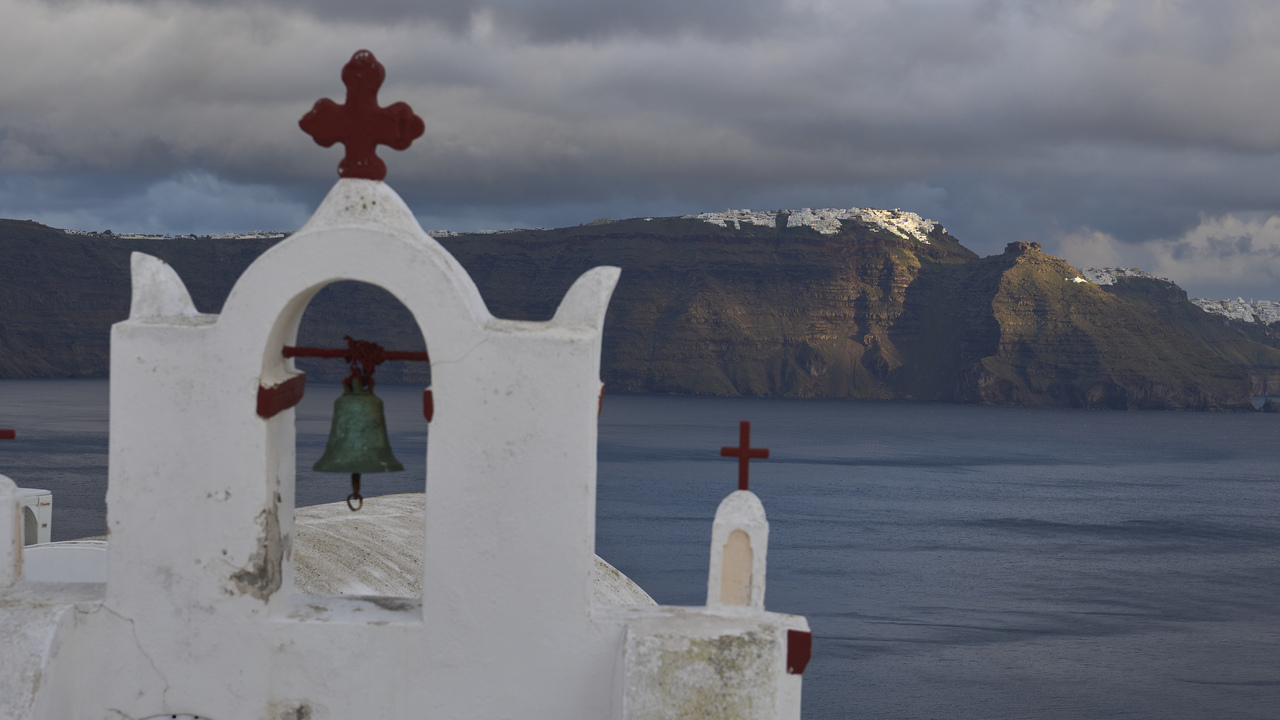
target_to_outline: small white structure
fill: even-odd
[[[804,618],[764,611],[767,526],[758,498],[744,490],[730,495],[715,516],[706,608],[598,603],[593,591],[598,380],[603,319],[620,270],[596,267],[573,284],[550,322],[515,322],[492,317],[466,271],[420,227],[401,199],[381,181],[342,178],[303,228],[265,253],[238,279],[219,316],[198,313],[177,273],[156,258],[134,254],[131,317],[112,328],[108,529],[106,576],[23,578],[21,500],[12,481],[0,476],[0,719],[49,720],[197,716],[208,720],[394,718],[734,718],[797,718],[809,636]],[[428,442],[420,598],[306,594],[295,584],[295,427],[284,389],[301,390],[300,374],[281,349],[293,343],[306,304],[324,286],[339,279],[372,283],[389,291],[411,310],[431,353],[435,413]]]
[[[708,585],[707,607],[719,609],[740,608],[763,612],[768,534],[768,525],[763,506],[757,496],[747,490],[738,490],[726,497],[718,508],[713,525]]]
[[[48,490],[29,488],[18,488],[18,493],[24,545],[32,545],[40,543],[50,543],[53,494]]]

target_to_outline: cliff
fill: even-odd
[[[1166,324],[1181,331],[1232,365],[1242,369],[1250,384],[1250,394],[1254,396],[1280,396],[1280,321],[1269,324],[1257,321],[1244,321],[1220,314],[1207,312],[1194,300],[1189,300],[1186,292],[1172,282],[1156,279],[1127,279],[1102,288],[1108,292],[1128,302],[1151,310]]]
[[[607,319],[603,362],[604,378],[612,391],[635,392],[885,398],[895,396],[876,373],[880,365],[899,362],[878,343],[902,310],[905,289],[913,282],[921,265],[963,263],[977,257],[937,226],[926,244],[873,225],[847,221],[838,232],[823,234],[809,227],[721,226],[695,219],[669,218],[625,221],[547,231],[525,231],[447,239],[446,245],[473,275],[495,315],[528,319],[548,319],[569,284],[584,270],[603,263],[624,268]]]
[[[902,354],[915,360],[896,373],[893,383],[903,397],[975,403],[1125,409],[1244,409],[1251,392],[1250,369],[1280,362],[1280,349],[1253,341],[1190,304],[1181,288],[1154,280],[1123,279],[1105,287],[1075,280],[1081,274],[1064,260],[1042,253],[1037,243],[1014,243],[1003,254],[956,266],[930,266],[908,291],[904,316],[890,335]]]
[[[1031,243],[1013,244],[1005,254],[980,259],[937,224],[904,220],[892,211],[827,217],[819,211],[794,220],[785,214],[735,222],[733,216],[604,221],[571,228],[451,236],[440,240],[471,273],[494,315],[518,319],[547,320],[574,279],[590,267],[607,264],[625,269],[607,318],[602,376],[611,391],[925,400],[1072,407],[1204,409],[1245,409],[1250,395],[1280,390],[1280,330],[1209,315],[1190,303],[1177,285],[1129,277],[1103,287],[1073,280],[1080,272]],[[32,223],[0,222],[0,377],[92,377],[106,374],[109,324],[128,315],[128,253],[134,249],[161,257],[178,269],[202,312],[217,312],[239,273],[275,240],[149,239],[70,235]],[[346,333],[406,350],[425,346],[406,310],[381,289],[340,282],[319,293],[305,315],[298,344],[337,345]],[[427,367],[393,362],[378,371],[383,382],[429,382]],[[343,370],[332,362],[300,362],[312,376],[336,380]]]

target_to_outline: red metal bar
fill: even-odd
[[[427,352],[399,351],[385,351],[384,356],[386,360],[408,361],[429,362],[429,356]]]
[[[366,388],[372,390],[374,383],[373,376],[378,366],[387,360],[408,361],[430,361],[426,352],[387,351],[375,343],[355,339],[346,335],[347,348],[341,349],[284,346],[282,350],[283,357],[308,357],[340,359],[349,364],[350,374],[343,382],[344,387],[351,388],[353,382],[358,381]]]
[[[0,429],[0,440],[11,440],[16,439],[16,431],[12,429]]]
[[[345,359],[351,351],[345,348],[339,349],[286,346],[283,349],[283,355],[288,358],[299,357],[308,357],[338,359]],[[424,352],[400,351],[384,351],[383,355],[386,360],[430,362],[428,353]]]
[[[283,349],[283,356],[287,358],[300,357],[335,358],[342,358],[348,353],[348,349],[332,349],[308,347],[301,347],[285,346]]]

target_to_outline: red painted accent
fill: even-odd
[[[339,358],[346,358],[350,350],[345,348],[339,349],[285,346],[283,350],[284,357],[310,357],[334,359]],[[411,361],[430,362],[429,355],[425,352],[401,351],[387,351],[383,350],[383,360],[390,361]]]
[[[16,439],[16,431],[12,429],[0,429],[0,440],[9,440]]]
[[[602,383],[600,390],[598,402],[598,418],[602,412],[603,406],[603,401],[605,393],[605,387]]]
[[[429,388],[424,390],[423,401],[423,411],[425,419],[429,424],[432,420],[434,415],[434,407],[433,394],[432,390]]]
[[[384,108],[378,105],[377,94],[385,78],[385,69],[368,49],[356,52],[342,70],[342,80],[347,89],[346,104],[340,105],[327,98],[319,100],[299,122],[300,127],[325,148],[342,141],[347,151],[337,170],[340,177],[382,180],[386,177],[386,166],[376,153],[377,144],[385,144],[397,150],[406,150],[415,139],[425,134],[425,123],[404,102],[398,102]]]
[[[306,374],[300,374],[276,386],[268,388],[259,386],[257,401],[257,414],[265,419],[269,419],[281,412],[297,405],[304,395]]]
[[[722,457],[737,457],[739,461],[739,490],[748,490],[749,459],[769,459],[769,450],[762,448],[750,448],[750,421],[740,421],[740,445],[736,447],[723,446],[720,453]]]
[[[812,644],[812,633],[798,630],[788,630],[787,637],[787,673],[799,675],[804,673],[811,656]]]

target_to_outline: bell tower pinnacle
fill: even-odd
[[[376,146],[383,143],[397,150],[405,150],[425,132],[425,124],[405,102],[397,102],[384,108],[378,105],[377,94],[385,78],[385,68],[369,50],[359,50],[343,68],[341,76],[347,89],[346,102],[340,105],[326,98],[317,101],[311,110],[299,122],[300,127],[325,148],[342,141],[347,151],[338,168],[339,177],[381,180],[386,178],[387,166],[376,154]]]

